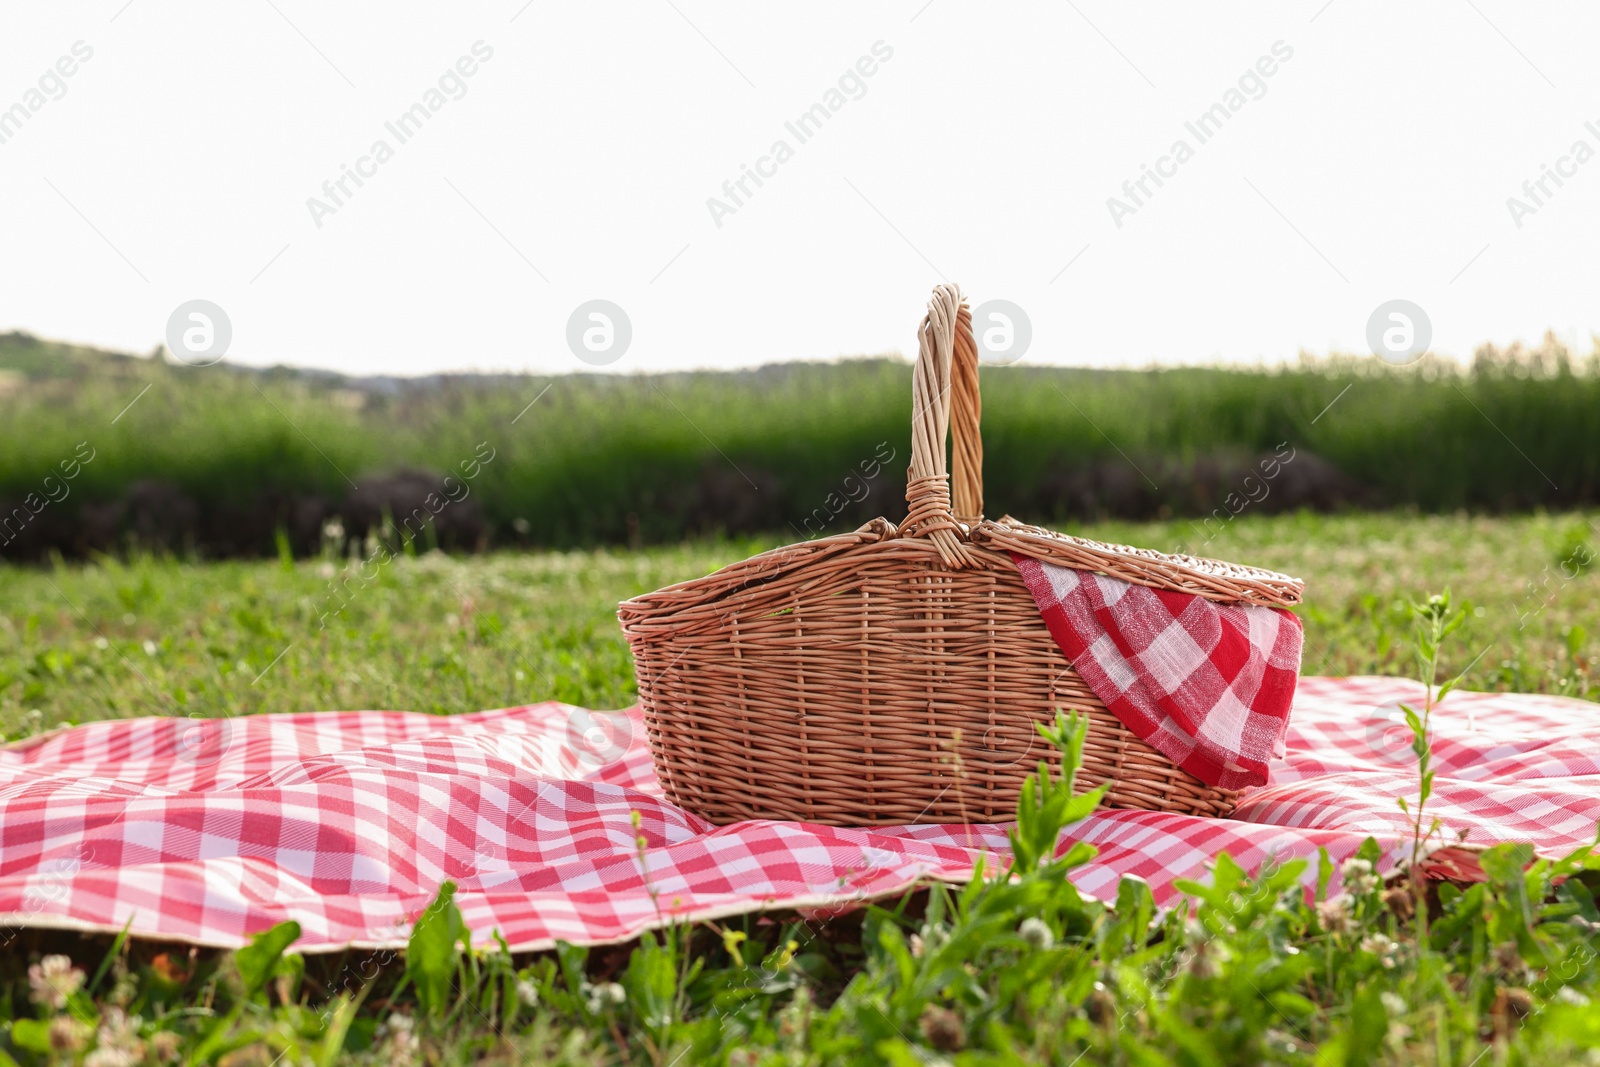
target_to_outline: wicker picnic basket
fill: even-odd
[[[1211,787],[1173,764],[1135,735],[1088,689],[1049,633],[1010,552],[1217,601],[1286,606],[1300,601],[1301,582],[1269,571],[1074,538],[1014,521],[983,519],[978,358],[969,311],[957,289],[941,285],[919,330],[920,350],[913,376],[913,427],[907,518],[898,526],[882,517],[852,531],[780,548],[620,604],[619,618],[634,655],[638,687],[655,766],[668,800],[717,824],[764,818],[848,825],[1007,821],[1022,783],[1040,759],[1060,759],[1034,729],[1060,709],[1079,709],[1090,719],[1080,783],[1110,782],[1110,806],[1222,816],[1231,813],[1235,794]],[[946,431],[952,435],[953,483],[946,466]]]

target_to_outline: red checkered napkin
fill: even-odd
[[[1301,659],[1302,632],[1298,617],[1281,608],[1216,603],[1196,595],[1160,590],[1012,554],[1052,635],[1089,688],[1138,736],[1177,765],[1210,785],[1233,790],[1266,783],[1270,759],[1281,757]]]

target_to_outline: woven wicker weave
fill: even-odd
[[[1017,791],[1038,760],[1060,759],[1034,730],[1059,708],[1085,711],[1090,719],[1081,783],[1110,782],[1109,805],[1220,816],[1232,811],[1234,796],[1198,781],[1139,739],[1087,689],[1046,628],[1009,552],[1221,601],[1285,606],[1300,601],[1300,581],[1268,571],[1069,537],[1011,520],[983,521],[977,353],[968,311],[957,289],[940,286],[923,321],[913,381],[913,434],[907,518],[900,526],[879,518],[855,531],[784,547],[623,603],[618,614],[634,655],[639,691],[656,768],[669,800],[718,824],[761,817],[845,825],[1004,821],[1014,812]],[[945,461],[946,432],[952,434],[952,483]]]

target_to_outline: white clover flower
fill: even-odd
[[[100,1046],[88,1054],[83,1061],[84,1067],[138,1067],[141,1057],[128,1050],[112,1046]]]
[[[87,1041],[90,1031],[87,1025],[68,1015],[54,1017],[50,1022],[48,1032],[49,1043],[53,1051],[64,1053],[74,1053],[82,1050]]]
[[[1292,1056],[1299,1052],[1299,1044],[1293,1036],[1280,1029],[1270,1028],[1262,1035],[1268,1047],[1279,1053]]]
[[[1049,926],[1037,917],[1030,917],[1022,922],[1018,928],[1018,934],[1033,949],[1042,951],[1052,948],[1054,944],[1054,936]]]
[[[536,983],[528,979],[520,979],[516,985],[516,993],[519,1001],[527,1007],[536,1007],[539,1002],[539,991]]]
[[[608,982],[592,985],[586,982],[579,988],[585,997],[587,1008],[591,1014],[597,1014],[610,1007],[622,1005],[626,1000],[626,993],[622,986],[615,982]]]
[[[1370,935],[1363,940],[1360,946],[1362,950],[1377,956],[1382,966],[1386,968],[1393,968],[1397,963],[1400,946],[1386,935],[1380,933]]]
[[[145,1045],[138,1035],[143,1020],[138,1015],[130,1016],[120,1007],[112,1005],[105,1008],[97,1033],[97,1049],[90,1055],[102,1054],[98,1067],[116,1067],[140,1063],[145,1057]]]
[[[912,953],[918,957],[927,952],[937,951],[949,940],[949,932],[943,926],[928,924],[924,924],[918,933],[912,935],[914,945],[920,943],[923,951]]]
[[[392,1050],[395,1063],[409,1063],[415,1061],[420,1054],[421,1046],[420,1040],[415,1031],[415,1021],[411,1016],[401,1013],[396,1013],[389,1016],[385,1024],[388,1046]]]
[[[1326,932],[1334,934],[1341,934],[1349,932],[1352,924],[1349,909],[1351,900],[1348,895],[1341,893],[1317,904],[1316,911],[1319,923]]]
[[[1351,858],[1342,865],[1341,872],[1345,887],[1354,895],[1364,895],[1373,891],[1377,888],[1379,881],[1370,862],[1359,858]]]
[[[122,1045],[128,1045],[138,1040],[138,1030],[142,1021],[138,1015],[130,1016],[120,1007],[112,1006],[106,1008],[102,1018],[99,1030],[101,1042]]]
[[[69,998],[81,988],[85,978],[84,972],[74,967],[69,957],[58,954],[44,956],[39,963],[29,967],[28,972],[31,999],[37,1004],[59,1010],[65,1008]]]

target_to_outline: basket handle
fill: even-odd
[[[913,375],[912,454],[907,487],[908,514],[902,528],[907,535],[932,539],[946,565],[957,569],[977,564],[964,543],[969,530],[982,516],[982,448],[979,426],[981,411],[978,382],[978,360],[970,313],[958,288],[942,284],[935,288],[919,331],[919,355]],[[946,437],[953,432],[954,487],[946,467]]]
[[[974,527],[983,518],[983,445],[980,431],[981,401],[979,383],[979,356],[974,334],[970,309],[963,299],[958,309],[953,347],[951,395],[952,511],[957,521]]]

